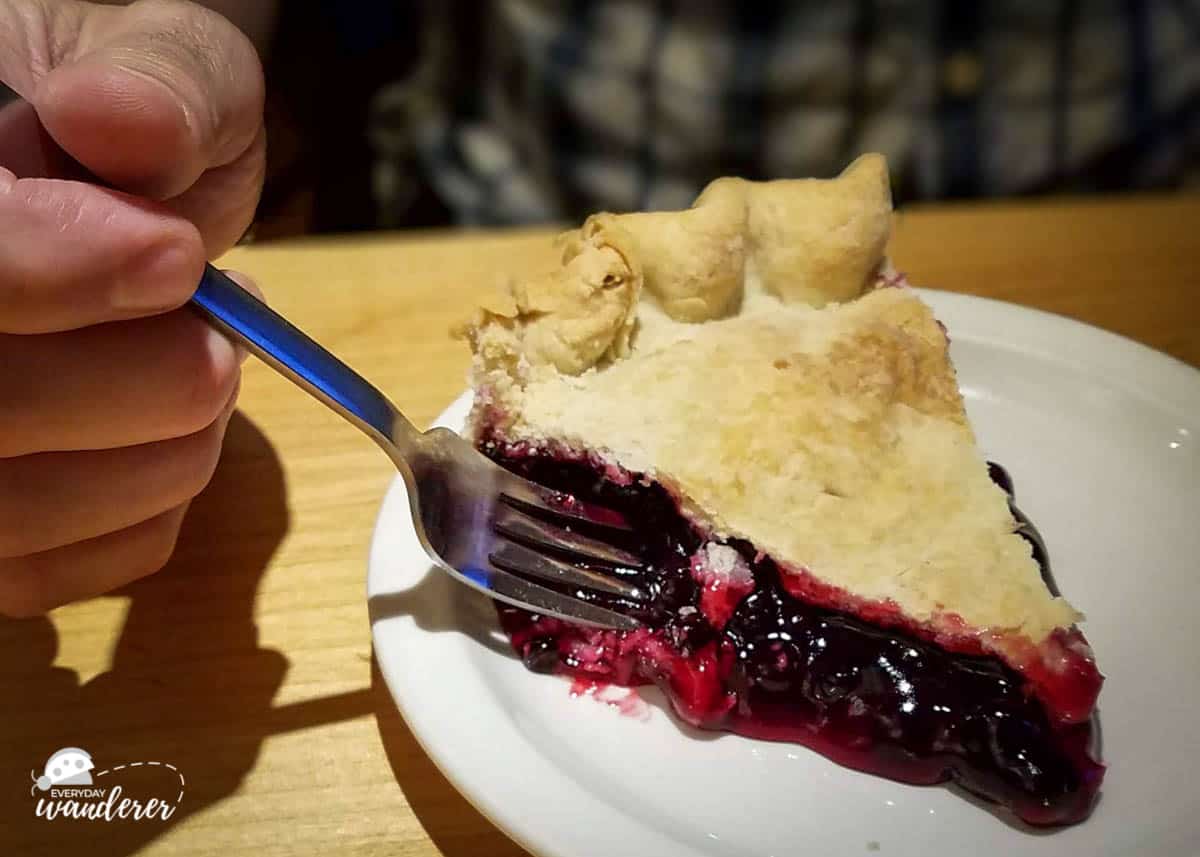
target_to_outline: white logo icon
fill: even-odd
[[[53,753],[46,762],[41,776],[31,770],[31,796],[36,797],[35,816],[49,820],[65,818],[110,822],[117,819],[169,821],[183,799],[185,783],[184,775],[171,763],[153,760],[125,762],[102,770],[96,770],[90,753],[78,747],[65,747]],[[132,796],[126,795],[123,785],[112,781],[118,779],[117,773],[135,771],[134,780],[137,789]],[[147,780],[143,771],[152,772]]]
[[[94,767],[90,754],[81,748],[69,747],[58,750],[52,754],[45,765],[43,775],[37,778],[31,770],[31,776],[37,789],[47,792],[51,787],[63,785],[93,785],[92,772]]]

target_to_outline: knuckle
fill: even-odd
[[[10,333],[23,333],[28,325],[28,318],[44,300],[49,289],[48,285],[40,280],[36,271],[17,270],[5,260],[4,276],[0,283],[0,330]]]
[[[27,357],[30,353],[26,346],[28,338],[0,333],[0,368],[0,402],[0,457],[11,457],[17,455],[28,442],[30,414],[36,413],[37,406],[45,394],[36,373],[28,369]],[[3,299],[0,295],[0,328],[7,319],[3,310]],[[0,284],[1,294],[4,286]]]
[[[223,421],[219,418],[204,429],[179,441],[180,447],[177,454],[182,458],[182,476],[180,480],[178,502],[185,502],[197,496],[207,487],[215,472],[221,451],[223,432]]]
[[[178,515],[167,513],[146,525],[148,529],[144,537],[140,554],[131,569],[131,579],[137,579],[151,575],[161,570],[171,558],[176,547],[181,521]]]
[[[25,498],[28,494],[22,491],[8,468],[0,460],[0,558],[22,556],[33,551],[35,540],[35,529],[28,513],[30,507]]]
[[[0,597],[0,615],[6,618],[19,620],[36,618],[44,615],[52,608],[48,607],[43,608],[21,600],[8,600],[4,597]]]
[[[12,619],[29,619],[44,615],[56,605],[49,601],[46,594],[40,585],[38,575],[19,561],[8,561],[0,564],[0,615]]]
[[[268,142],[266,126],[260,124],[257,129],[256,134],[246,154],[250,167],[252,186],[260,186],[266,179],[268,167]]]
[[[34,552],[37,547],[28,527],[14,526],[7,524],[0,526],[0,557],[10,558],[23,556]]]
[[[178,217],[165,219],[161,225],[156,226],[157,233],[137,261],[140,265],[129,275],[129,279],[138,278],[147,290],[153,289],[162,311],[166,311],[180,307],[192,296],[202,275],[206,258],[206,249],[199,229],[189,221]]]

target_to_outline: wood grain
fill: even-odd
[[[175,557],[164,571],[115,595],[66,607],[39,621],[0,621],[0,854],[56,855],[85,849],[103,855],[435,855],[517,855],[525,853],[483,819],[440,775],[404,726],[373,667],[363,588],[367,549],[376,508],[392,473],[369,442],[261,365],[251,362],[245,371],[241,415],[233,422],[218,475],[192,509]],[[1195,265],[1200,198],[1148,198],[915,208],[899,214],[892,254],[915,283],[1015,301],[1100,325],[1200,366],[1200,276]],[[238,249],[222,262],[256,276],[275,305],[387,391],[414,421],[427,424],[463,387],[467,353],[446,333],[496,277],[544,268],[555,259],[545,231],[308,240]],[[109,824],[36,820],[23,778],[60,746],[83,745],[101,767],[121,760],[158,759],[176,764],[187,776],[186,799],[170,822]]]

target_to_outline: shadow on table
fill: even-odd
[[[456,791],[420,746],[399,713],[373,657],[371,691],[380,737],[392,771],[412,810],[445,857],[528,857],[527,852],[511,841]],[[495,611],[491,600],[468,591],[442,571],[431,567],[416,584],[405,590],[372,596],[367,604],[372,624],[391,618],[408,617],[426,632],[466,634],[479,644],[505,656],[515,657],[506,640],[495,632]]]
[[[499,631],[494,603],[486,596],[470,590],[436,567],[431,565],[417,583],[404,590],[373,595],[368,600],[368,613],[372,626],[379,621],[397,617],[409,617],[422,631],[461,634],[497,654],[512,658],[516,657],[506,637]]]
[[[425,830],[445,857],[530,857],[526,851],[505,836],[461,795],[442,774],[420,746],[399,713],[379,670],[377,662],[372,660],[372,693],[380,737],[393,773],[409,804]]]
[[[115,593],[129,599],[129,610],[106,672],[82,684],[74,671],[53,666],[59,638],[51,619],[0,620],[0,807],[0,853],[29,855],[74,853],[85,847],[94,854],[131,855],[178,823],[235,793],[254,764],[266,736],[366,714],[370,699],[367,690],[276,709],[271,704],[289,666],[282,653],[261,647],[253,617],[258,582],[289,526],[283,473],[273,447],[254,425],[237,413],[230,424],[222,460],[208,489],[192,504],[171,562],[160,572]],[[154,760],[175,765],[186,780],[183,800],[169,821],[96,821],[34,818],[37,799],[26,777],[40,775],[47,758],[61,747],[81,747],[91,753],[97,772],[123,763]],[[96,778],[95,786],[120,785],[129,798],[173,794],[179,785],[167,768],[142,766]],[[95,646],[109,646],[109,639],[96,639]]]

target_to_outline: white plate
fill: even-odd
[[[1200,846],[1200,742],[1196,717],[1200,696],[1195,610],[1200,597],[1200,372],[1147,348],[1077,322],[1011,305],[947,293],[924,293],[951,333],[960,382],[984,453],[1011,470],[1022,509],[1036,522],[1049,545],[1057,582],[1088,618],[1084,627],[1107,679],[1100,701],[1109,772],[1098,808],[1086,824],[1048,834],[1029,833],[945,787],[914,787],[847,770],[802,747],[696,732],[673,720],[654,691],[642,717],[628,716],[586,697],[571,697],[566,680],[528,673],[500,639],[490,603],[430,568],[412,532],[405,492],[397,481],[384,500],[372,545],[368,584],[376,657],[397,704],[418,740],[452,783],[493,822],[532,852],[555,857],[675,857],[679,855],[958,855],[1196,855]],[[438,424],[460,429],[469,404],[465,395],[444,413]]]

